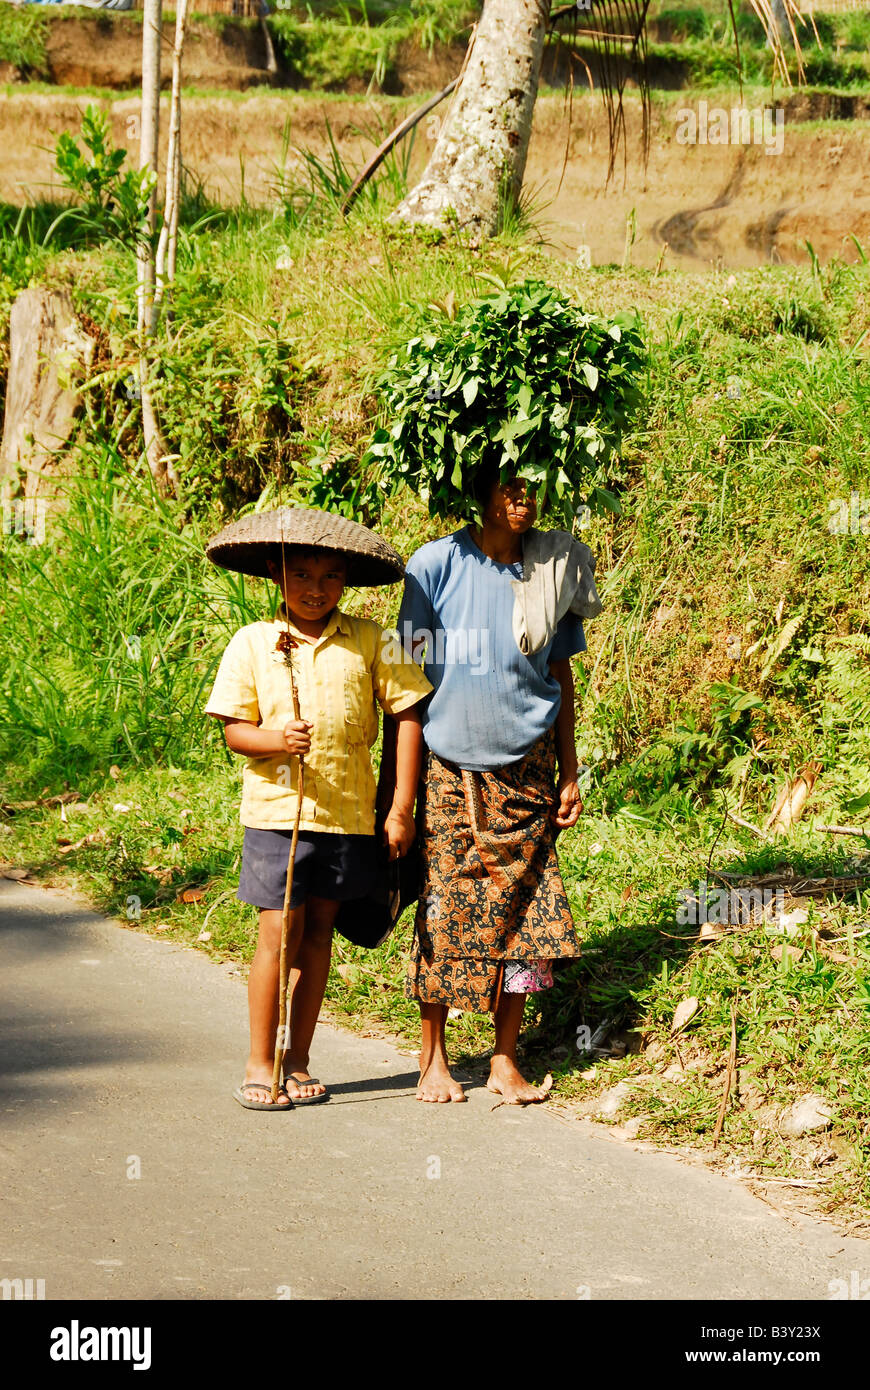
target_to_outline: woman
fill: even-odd
[[[421,547],[409,562],[398,628],[403,642],[422,663],[434,690],[422,715],[427,754],[420,822],[424,880],[405,992],[420,1002],[422,1034],[418,1099],[430,1102],[465,1101],[463,1088],[451,1075],[444,1043],[448,1008],[494,1012],[495,1044],[487,1086],[510,1104],[545,1100],[547,1089],[530,1085],[518,1070],[516,1049],[527,994],[552,986],[552,961],[577,957],[578,944],[555,853],[555,834],[575,824],[581,811],[574,740],[574,697],[570,658],[586,647],[580,618],[600,611],[590,551],[567,533],[534,531],[537,507],[520,479],[501,484],[495,468],[479,475],[481,522]]]

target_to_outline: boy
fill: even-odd
[[[221,661],[205,712],[223,721],[228,747],[246,757],[240,818],[245,830],[238,898],[260,908],[258,944],[249,975],[250,1052],[243,1082],[233,1095],[246,1109],[277,1110],[328,1100],[328,1089],[308,1071],[309,1051],[328,976],[333,924],[340,901],[365,896],[373,886],[377,861],[374,831],[375,785],[369,751],[378,733],[376,702],[397,721],[395,794],[383,828],[391,859],[406,853],[414,838],[413,810],[423,748],[419,704],[432,688],[417,665],[388,642],[378,623],[348,616],[337,607],[350,571],[352,583],[390,583],[404,572],[399,557],[363,527],[299,508],[256,518],[274,541],[228,546],[226,539],[236,528],[230,527],[209,546],[209,557],[229,568],[268,575],[282,590],[284,602],[275,621],[250,624],[234,634]],[[291,989],[289,1038],[277,1103],[270,1096],[278,1017],[279,959],[288,855],[296,809],[300,758],[304,758],[304,779],[287,948]],[[341,545],[378,543],[382,577],[373,575],[369,556],[323,545],[275,544],[279,516],[291,539],[307,530],[305,517],[335,523]],[[293,718],[291,670],[298,694],[300,718]],[[395,559],[388,579],[383,579],[385,550]],[[287,632],[294,644],[285,660]]]

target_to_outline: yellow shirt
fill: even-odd
[[[349,616],[336,608],[319,639],[311,644],[290,622],[290,631],[300,644],[291,651],[301,718],[311,722],[311,748],[306,754],[300,830],[364,834],[374,834],[375,780],[369,751],[378,736],[378,716],[375,701],[391,715],[416,704],[433,688],[411,657],[376,622]],[[242,719],[279,732],[293,716],[290,674],[283,653],[276,651],[278,636],[288,628],[282,610],[277,620],[252,623],[238,630],[225,648],[205,710],[207,714]],[[288,752],[271,756],[248,759],[244,769],[240,822],[247,827],[262,829],[293,829],[298,785],[298,758]]]

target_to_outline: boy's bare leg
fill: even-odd
[[[507,994],[502,990],[494,1015],[495,1031],[495,1046],[491,1061],[491,1069],[486,1088],[501,1095],[506,1103],[522,1104],[545,1100],[548,1092],[542,1087],[536,1087],[527,1082],[518,1070],[516,1050],[526,999],[526,994]]]
[[[260,910],[258,943],[249,973],[248,992],[251,1044],[250,1053],[245,1071],[245,1082],[272,1083],[276,1037],[279,1014],[279,975],[282,926],[282,910]],[[287,955],[292,967],[305,928],[305,906],[291,910],[287,948]],[[274,1103],[261,1091],[251,1091],[247,1098],[265,1104]],[[289,1102],[283,1095],[279,1095],[277,1105],[286,1106]]]
[[[305,1084],[310,1075],[308,1068],[311,1044],[323,999],[329,972],[334,922],[339,904],[334,900],[308,897],[304,931],[290,978],[290,1042],[284,1057],[284,1074],[290,1099],[314,1097],[323,1094],[327,1088],[322,1084]]]
[[[445,1031],[448,1008],[444,1005],[420,1002],[421,1026],[420,1078],[416,1099],[431,1102],[461,1102],[467,1099],[461,1085],[451,1076],[446,1050]]]

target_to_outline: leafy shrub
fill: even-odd
[[[594,482],[639,400],[638,379],[643,364],[643,349],[634,314],[618,314],[610,323],[575,306],[543,282],[528,281],[468,304],[458,312],[430,308],[414,336],[392,356],[378,383],[389,427],[376,429],[367,457],[379,460],[383,475],[395,484],[403,480],[427,500],[432,516],[475,516],[475,475],[485,466],[526,479],[537,494],[541,510],[553,509],[571,525],[580,484]]]
[[[870,66],[866,55],[842,55],[828,51],[820,51],[816,48],[811,48],[804,51],[804,66],[807,82],[812,85],[842,87],[865,85],[870,77]]]
[[[847,49],[866,52],[870,49],[870,15],[867,11],[853,10],[831,18],[836,20],[836,31],[838,36],[842,41]],[[816,21],[817,25],[821,17],[817,16]]]
[[[213,322],[207,329],[196,325],[180,327],[177,335],[160,353],[161,370],[154,391],[165,439],[178,459],[178,470],[192,496],[202,500],[216,494],[226,506],[234,506],[257,496],[270,476],[288,477],[303,446],[298,415],[299,393],[309,374],[297,361],[292,345],[273,323],[264,325],[264,331],[229,332]]]
[[[446,44],[467,33],[480,8],[473,0],[408,0],[401,4],[363,0],[356,4],[280,4],[277,11],[268,18],[279,52],[307,84],[329,90],[355,80],[384,86],[393,75],[400,44],[413,40],[430,53],[437,42]]]
[[[90,104],[82,117],[81,137],[84,153],[75,138],[66,132],[60,134],[55,147],[55,166],[62,183],[80,200],[78,205],[64,210],[46,235],[47,241],[64,222],[71,222],[89,238],[100,239],[112,237],[128,242],[141,238],[149,201],[155,182],[153,174],[147,170],[121,170],[128,151],[112,146],[107,115]]]
[[[676,6],[661,10],[652,22],[651,26],[662,40],[674,40],[690,38],[702,38],[708,35],[710,27],[710,17],[704,9],[697,7]]]
[[[746,774],[753,757],[753,738],[760,734],[765,713],[764,702],[759,696],[741,689],[733,682],[715,682],[709,688],[711,713],[705,718],[687,710],[679,721],[652,742],[640,756],[613,770],[606,782],[608,797],[618,802],[628,788],[641,795],[645,805],[653,796],[665,796],[680,787],[697,793],[727,779],[733,786]]]
[[[296,467],[291,497],[302,505],[334,513],[365,524],[372,524],[378,516],[384,502],[384,492],[375,479],[360,473],[358,461],[354,453],[338,450],[332,444],[328,427],[319,441],[315,441],[313,451],[309,459]]]
[[[341,86],[354,78],[382,85],[391,69],[401,35],[395,25],[373,27],[362,25],[350,25],[331,19],[319,19],[313,23],[303,23],[293,15],[279,13],[270,16],[270,26],[275,36],[276,46],[284,61],[295,69],[303,80],[313,87],[326,90]]]

